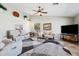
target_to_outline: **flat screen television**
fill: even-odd
[[[78,34],[78,24],[73,24],[75,25],[67,25],[61,26],[61,33],[72,34]]]

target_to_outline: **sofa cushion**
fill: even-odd
[[[1,42],[0,43],[0,51],[5,45],[5,44]]]

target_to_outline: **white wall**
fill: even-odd
[[[18,17],[18,18],[13,16],[12,13],[13,12],[9,10],[5,11],[4,11],[0,9],[0,43],[3,39],[4,34],[5,35],[7,34],[5,34],[7,30],[14,30],[15,29],[15,25],[20,24],[18,25],[23,25],[24,27],[25,32],[26,31],[27,34],[30,30],[29,22],[26,20],[28,19],[24,20],[23,15],[22,16],[20,11],[20,17]],[[14,10],[14,9],[13,8],[13,10]]]
[[[11,11],[9,10],[6,11],[0,11],[0,32],[5,32],[7,30],[11,30],[15,29],[15,25],[18,24],[22,24],[26,27],[24,29],[27,31],[25,32],[29,31],[28,24],[28,23],[25,19],[24,21],[23,14],[22,16],[20,11],[20,17],[14,17],[12,14],[12,9]],[[1,9],[0,8],[0,10],[1,10]]]
[[[67,25],[65,24],[69,25],[67,24],[73,24],[74,22],[75,21],[71,18],[61,17],[57,17],[43,16],[40,17],[39,15],[39,17],[35,16],[31,17],[31,19],[32,21],[23,20],[25,19],[22,17],[24,15],[20,15],[22,16],[18,18],[13,16],[11,11],[3,11],[1,12],[0,10],[0,32],[4,32],[8,30],[13,30],[15,28],[15,24],[23,24],[24,26],[24,30],[25,28],[26,32],[34,31],[34,27],[33,29],[35,23],[41,23],[41,31],[43,31],[43,27],[42,27],[44,23],[52,23],[52,32],[55,34],[60,34],[61,32],[61,26],[63,25]],[[56,37],[57,39],[57,36]]]
[[[75,24],[79,24],[79,15],[75,17],[74,22]]]
[[[57,17],[43,16],[37,16],[39,17],[35,16],[31,17],[32,22],[31,20],[31,22],[26,22],[28,21],[24,20],[22,16],[24,16],[20,14],[21,17],[18,18],[13,16],[12,13],[12,11],[0,11],[0,32],[3,32],[7,30],[13,30],[15,28],[15,24],[23,24],[26,31],[29,32],[31,28],[31,31],[34,31],[33,27],[34,25],[34,23],[41,23],[41,29],[42,27],[41,32],[43,30],[42,26],[44,22],[45,23],[52,23],[52,32],[56,34],[59,34],[61,32],[61,28],[60,30],[61,26],[61,25],[72,24],[73,24],[73,19],[71,18],[61,17]],[[30,23],[30,24],[29,25],[29,23]],[[30,27],[30,25],[31,25],[31,26]]]
[[[67,25],[75,23],[74,22],[73,18],[61,17],[48,17],[50,16],[46,17],[44,16],[40,16],[38,17],[31,17],[31,18],[34,24],[35,23],[41,23],[41,31],[43,31],[43,27],[42,27],[44,23],[52,23],[52,32],[55,34],[60,34],[61,32],[61,26],[63,25]]]

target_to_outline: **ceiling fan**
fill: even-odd
[[[47,12],[42,11],[45,9],[40,6],[38,6],[38,10],[32,10],[36,12],[34,15],[36,15],[36,14],[40,16],[44,15],[42,14],[47,14]]]

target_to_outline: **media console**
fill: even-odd
[[[72,25],[65,25],[61,26],[61,30],[60,39],[62,39],[66,41],[67,41],[78,44],[79,46],[79,37],[78,39],[79,35],[79,25],[78,24],[74,24]]]
[[[67,41],[72,43],[79,44],[79,40],[78,35],[72,34],[60,34],[60,39]]]

